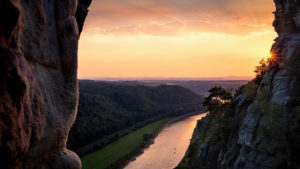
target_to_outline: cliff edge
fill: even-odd
[[[272,57],[266,72],[262,80],[258,85],[252,82],[240,88],[227,110],[218,111],[222,113],[207,116],[207,118],[199,122],[196,129],[199,134],[193,138],[197,140],[192,142],[187,155],[178,168],[217,169],[300,169],[300,163],[300,90],[300,1],[294,0],[274,0],[276,6],[275,19],[273,25],[278,35],[271,49]]]
[[[56,0],[52,1],[40,0],[0,0],[0,37],[0,150],[1,168],[6,169],[77,169],[81,168],[81,164],[80,160],[76,154],[66,149],[66,142],[70,128],[72,125],[76,115],[78,98],[77,75],[77,52],[79,35],[81,31],[91,0]]]

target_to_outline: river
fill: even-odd
[[[207,114],[202,114],[200,115],[192,116],[180,121],[171,124],[165,127],[154,140],[154,144],[152,144],[149,148],[145,149],[144,153],[137,157],[135,161],[130,162],[124,169],[172,169],[177,166],[185,154],[190,142],[193,132],[198,120],[205,116]]]

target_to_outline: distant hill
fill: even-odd
[[[110,82],[115,84],[130,85],[140,85],[155,86],[164,84],[181,86],[185,88],[187,88],[200,95],[205,96],[208,92],[208,90],[215,86],[222,87],[226,89],[233,88],[233,89],[237,89],[242,86],[248,83],[250,81],[246,80],[225,80],[227,81],[217,80],[206,81],[198,80],[140,80],[136,81],[116,81]]]
[[[77,118],[72,128],[69,136],[68,147],[81,155],[96,148],[98,148],[120,137],[137,128],[139,128],[153,121],[167,117],[174,116],[179,116],[202,111],[202,104],[203,98],[190,90],[179,86],[165,85],[152,86],[138,85],[130,85],[114,84],[106,82],[87,81],[81,80],[79,82],[79,88],[80,94],[78,112]]]
[[[220,87],[224,87],[222,88],[228,89],[230,88],[237,89],[242,86],[248,83],[250,81],[242,80],[244,81],[235,80],[233,81],[181,81],[175,82],[177,85],[182,86],[191,90],[203,96],[207,95],[208,94],[208,90],[215,86]]]

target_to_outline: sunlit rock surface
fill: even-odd
[[[188,168],[207,169],[219,168],[220,169],[276,169],[282,168],[289,169],[300,168],[299,156],[300,146],[300,86],[300,5],[300,1],[294,0],[274,0],[276,7],[274,27],[278,35],[271,49],[272,56],[271,61],[266,74],[259,87],[256,98],[250,102],[247,95],[239,95],[233,102],[230,116],[234,117],[238,127],[231,128],[231,132],[227,133],[228,138],[224,146],[216,152],[215,144],[211,139],[211,135],[208,135],[204,141],[198,141],[198,151],[195,158],[190,162]],[[270,133],[269,138],[261,133],[265,131],[273,131],[275,134]],[[262,101],[262,95],[266,103],[263,110],[260,106]],[[269,109],[276,104],[278,109],[273,109],[268,113],[264,111]],[[278,137],[270,137],[275,135]],[[204,120],[201,124],[206,122]]]
[[[76,154],[66,149],[66,142],[70,128],[72,125],[76,115],[78,98],[77,77],[77,52],[79,35],[86,17],[91,0],[55,0],[51,1],[43,0],[0,0],[0,37],[0,149],[1,169],[77,169],[81,168],[81,163]]]

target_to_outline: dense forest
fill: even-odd
[[[185,115],[193,113],[200,113],[203,109],[201,104],[204,99],[190,90],[179,86],[173,85],[148,86],[138,85],[121,85],[104,82],[81,80],[79,83],[79,88],[80,94],[78,112],[77,118],[72,128],[69,136],[68,147],[69,148],[75,151],[80,155],[84,154],[99,148],[134,130],[154,121],[168,117],[172,117]]]

